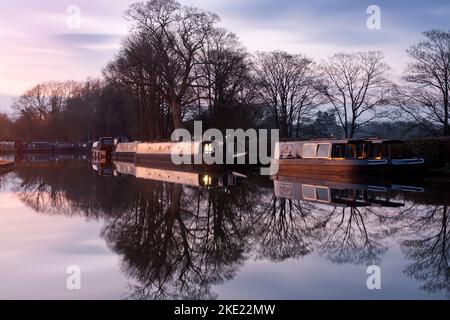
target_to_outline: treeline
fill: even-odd
[[[384,135],[393,129],[414,137],[450,135],[449,119],[450,69],[450,30],[433,30],[424,32],[422,40],[408,48],[409,61],[400,84],[390,80],[390,68],[384,61],[384,54],[379,51],[348,53],[338,53],[320,63],[300,54],[292,54],[281,51],[249,53],[234,34],[218,26],[219,18],[216,14],[181,5],[176,0],[153,0],[132,4],[126,12],[126,18],[133,22],[133,28],[123,41],[121,50],[105,68],[101,79],[91,79],[82,83],[70,82],[47,82],[36,86],[24,93],[13,105],[14,114],[12,118],[0,116],[0,139],[43,139],[75,141],[96,139],[101,136],[123,136],[139,140],[167,139],[173,130],[181,127],[190,128],[194,120],[203,120],[203,128],[279,128],[281,137],[352,137],[365,134]]]

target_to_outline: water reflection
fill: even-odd
[[[435,184],[422,182],[329,181],[312,177],[292,180],[281,177],[273,181],[254,177],[245,178],[246,174],[225,171],[217,172],[162,170],[158,168],[137,167],[126,163],[116,163],[113,167],[102,164],[94,165],[72,159],[37,164],[31,160],[18,162],[15,177],[8,175],[14,191],[24,204],[43,214],[82,215],[88,219],[103,220],[104,224],[101,236],[106,240],[108,247],[121,257],[123,271],[129,278],[132,289],[128,297],[142,299],[157,299],[178,298],[185,299],[216,298],[213,288],[234,278],[244,264],[251,260],[264,260],[280,262],[316,254],[333,263],[361,265],[380,264],[394,241],[399,243],[407,263],[404,273],[419,284],[424,291],[450,295],[448,193],[450,186],[440,183]]]

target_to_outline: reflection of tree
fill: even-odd
[[[361,207],[338,207],[323,205],[313,202],[286,199],[273,197],[268,203],[265,209],[256,214],[257,219],[254,234],[258,248],[259,256],[275,261],[282,261],[288,258],[297,258],[308,254],[316,250],[334,262],[339,263],[353,263],[358,264],[379,263],[382,255],[387,249],[387,244],[383,242],[390,232],[390,226],[383,223],[387,211],[381,208]]]
[[[5,176],[7,175],[7,172],[1,172],[1,169],[0,172],[0,189],[3,188],[6,183],[6,179],[2,177]]]
[[[133,189],[131,185],[134,181],[131,179],[111,179],[99,177],[92,172],[86,163],[77,162],[60,165],[51,165],[35,167],[33,166],[18,166],[15,171],[18,178],[14,183],[13,191],[15,191],[20,200],[28,206],[38,212],[49,214],[59,214],[72,215],[79,214],[91,219],[97,219],[104,215],[115,215],[128,205],[127,200]]]
[[[252,182],[228,189],[213,189],[196,188],[128,177],[99,177],[84,163],[35,168],[18,167],[15,174],[7,176],[18,197],[27,205],[39,212],[68,215],[79,214],[91,219],[103,218],[106,222],[102,234],[110,248],[122,257],[122,268],[130,278],[133,290],[130,297],[143,299],[182,298],[215,298],[212,287],[234,277],[240,266],[250,257],[275,261],[302,257],[316,251],[336,263],[371,264],[380,262],[381,257],[387,249],[387,238],[391,235],[401,235],[405,240],[401,244],[406,257],[412,261],[404,272],[423,283],[423,288],[430,292],[449,291],[449,223],[447,206],[431,206],[427,199],[409,199],[404,207],[395,209],[371,206],[363,207],[337,207],[306,201],[275,198],[272,189]]]
[[[243,194],[242,189],[233,189],[228,193],[221,189],[196,189],[159,182],[146,182],[146,188],[137,192],[134,198],[133,206],[116,218],[108,220],[103,235],[112,249],[123,256],[123,267],[127,274],[137,282],[132,297],[141,299],[184,298],[194,299],[215,297],[210,291],[211,285],[218,284],[233,277],[244,258],[248,228],[244,213],[253,206]]]
[[[405,273],[423,283],[421,288],[431,293],[436,293],[443,291],[450,295],[450,220],[448,216],[448,205],[431,207],[417,206],[413,206],[408,219],[404,221],[403,232],[407,239],[402,242],[402,248],[406,257],[413,261],[405,268]]]
[[[266,206],[261,210],[255,213],[254,235],[257,245],[257,255],[262,258],[267,258],[273,261],[282,261],[288,258],[297,258],[309,254],[312,250],[315,242],[320,238],[322,226],[321,221],[316,219],[316,215],[312,213],[314,206],[310,203],[302,201],[279,198],[272,196],[268,199]]]
[[[366,264],[379,263],[381,259],[381,255],[387,250],[387,246],[383,242],[387,235],[388,230],[388,226],[379,223],[377,211],[368,207],[335,207],[329,213],[324,222],[326,233],[321,246],[320,251],[332,261],[338,263],[345,263]]]

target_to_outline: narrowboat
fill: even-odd
[[[302,176],[306,173],[330,175],[347,175],[393,173],[406,173],[419,170],[424,167],[425,160],[421,158],[405,158],[393,152],[392,146],[405,143],[403,140],[383,139],[342,139],[337,140],[295,141],[285,141],[276,143],[274,157],[271,164],[273,169],[276,174],[286,176]]]
[[[204,156],[208,154],[213,154],[214,152],[210,142],[188,141],[190,142],[134,142],[118,143],[115,148],[112,154],[112,159],[116,161],[131,162],[142,165],[169,167],[184,168],[189,169],[206,165]]]
[[[48,142],[33,142],[23,141],[19,141],[15,143],[15,145],[16,153],[23,154],[21,153],[36,154],[51,154],[52,152],[52,147],[50,143]]]
[[[122,143],[124,142],[120,143],[117,143],[112,155],[113,160],[117,161],[132,162],[134,163],[138,145],[138,142],[130,142]]]
[[[79,150],[78,145],[74,143],[68,143],[56,142],[51,144],[52,150],[52,152],[59,154],[60,153],[69,153],[74,152]]]
[[[91,149],[91,159],[96,162],[110,162],[112,158],[112,153],[114,149],[114,139],[111,137],[103,137],[98,141],[94,142]]]

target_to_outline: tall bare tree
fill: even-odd
[[[316,89],[316,81],[314,73],[314,64],[312,60],[300,54],[291,54],[281,51],[274,51],[272,52],[260,52],[256,54],[255,61],[255,77],[261,102],[269,108],[282,137],[290,137],[293,133],[293,125],[294,121],[300,122],[302,118],[308,114],[312,109],[318,105],[318,99],[319,94]]]
[[[167,105],[164,101],[161,91],[161,69],[157,54],[150,43],[151,40],[145,31],[138,31],[130,34],[123,43],[122,49],[113,61],[108,64],[103,73],[108,82],[119,86],[128,90],[132,99],[133,114],[135,114],[138,135],[139,139],[154,139],[168,136],[168,127],[172,127],[171,122],[167,123],[170,116]]]
[[[144,31],[148,36],[149,43],[156,54],[161,68],[161,93],[171,110],[175,129],[182,127],[182,107],[195,100],[191,85],[197,80],[194,70],[194,66],[199,63],[199,53],[204,46],[206,39],[214,28],[214,24],[219,20],[218,16],[209,12],[205,12],[193,7],[181,6],[176,0],[154,0],[132,4],[127,12],[127,16],[130,20],[135,22],[135,28]]]
[[[26,121],[27,125],[27,137],[39,137],[54,138],[64,131],[65,129],[60,117],[61,113],[67,106],[67,102],[70,98],[74,97],[80,88],[80,84],[73,81],[53,81],[41,83],[35,86],[24,93],[13,105],[13,109],[18,117]]]
[[[236,35],[222,28],[216,28],[207,39],[206,44],[202,50],[200,58],[200,64],[196,66],[195,71],[198,77],[195,83],[196,93],[199,99],[197,105],[200,117],[206,116],[209,123],[217,128],[243,128],[247,125],[251,125],[255,117],[252,106],[254,99],[254,89],[251,72],[251,63],[248,53],[238,40]],[[206,110],[205,114],[201,113]]]
[[[330,104],[336,113],[344,132],[345,137],[353,137],[359,127],[381,116],[380,107],[389,105],[390,99],[390,95],[392,91],[392,84],[387,80],[386,75],[390,68],[387,64],[383,62],[384,56],[382,52],[378,51],[367,51],[369,52],[347,53],[339,53],[334,55],[322,64],[323,82],[321,90],[328,104]]]
[[[450,31],[436,30],[432,30],[423,33],[424,38],[416,44],[410,47],[407,52],[412,61],[408,65],[403,79],[409,84],[400,90],[399,95],[401,98],[399,105],[406,116],[434,135],[450,135],[449,113],[450,103]]]

